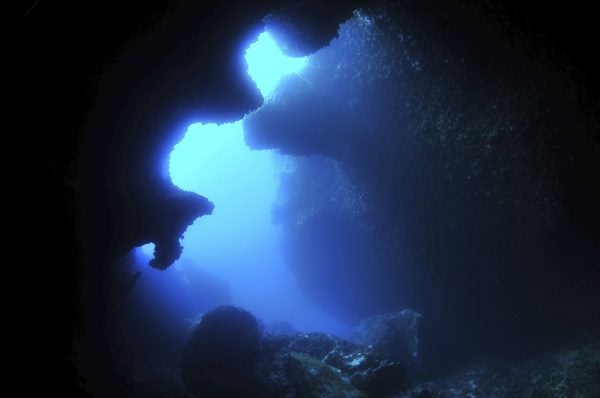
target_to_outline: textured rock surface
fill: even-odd
[[[366,368],[348,379],[348,373],[304,353],[287,351],[279,344],[275,350],[272,338],[264,341],[262,356],[255,369],[255,376],[261,379],[259,396],[273,398],[341,398],[350,397],[373,398],[383,396],[397,398],[454,398],[477,397],[502,398],[596,398],[600,392],[600,383],[597,376],[600,371],[600,344],[588,342],[545,354],[529,356],[525,355],[518,359],[504,359],[484,362],[444,379],[424,380],[406,389],[405,379],[400,377],[402,370],[394,365],[387,364]],[[183,397],[190,398],[196,396],[185,392],[177,373],[167,369],[154,370],[149,369],[136,379],[136,397],[143,398],[166,397]],[[375,382],[369,388],[365,374],[379,374],[379,378],[371,378]],[[392,392],[399,390],[407,390],[399,395]],[[345,352],[359,353],[356,348]],[[393,377],[386,381],[386,372]],[[390,386],[397,389],[386,391]]]
[[[274,214],[288,235],[287,257],[307,292],[334,313],[354,322],[365,316],[403,308],[418,308],[435,340],[424,354],[438,364],[535,345],[543,346],[586,328],[600,328],[597,263],[600,256],[600,231],[590,220],[600,221],[600,212],[590,199],[600,200],[599,148],[594,138],[594,121],[580,112],[579,105],[586,91],[572,75],[546,61],[550,55],[527,40],[509,37],[495,26],[469,19],[470,12],[411,1],[364,8],[340,27],[339,35],[329,46],[313,54],[304,73],[284,80],[273,100],[245,119],[248,142],[258,148],[277,148],[292,155],[322,155],[301,159],[282,176],[282,199]],[[335,279],[335,291],[324,286]]]
[[[486,363],[446,379],[424,383],[414,387],[404,394],[396,396],[400,398],[447,398],[478,397],[501,398],[517,397],[522,398],[566,398],[570,397],[593,398],[600,397],[600,344],[593,343],[575,348],[557,351],[551,354],[525,359],[508,361],[508,360]]]
[[[261,377],[265,385],[265,396],[273,397],[300,398],[346,398],[364,398],[365,394],[358,390],[336,369],[315,358],[302,353],[291,351],[274,360],[263,364],[264,368]]]
[[[388,397],[398,392],[406,389],[410,384],[405,365],[398,362],[383,363],[374,368],[367,369],[367,370],[354,373],[351,377],[352,384],[362,391],[366,392],[368,396],[373,398],[382,397]]]
[[[373,397],[385,396],[405,390],[410,385],[411,381],[404,364],[387,360],[389,356],[384,353],[373,351],[370,347],[357,345],[338,337],[321,333],[299,333],[294,335],[266,336],[263,341],[263,358],[258,366],[260,378],[274,397],[283,396],[293,396],[297,393],[304,397],[319,397],[323,394],[333,397],[355,396],[360,397],[366,396]]]
[[[540,353],[531,353],[480,362],[447,378],[431,380],[427,375],[410,376],[404,363],[387,360],[396,354],[384,351],[390,345],[383,345],[376,349],[370,346],[357,345],[341,338],[321,333],[299,333],[292,335],[266,335],[262,338],[260,351],[257,350],[255,323],[247,322],[249,313],[232,307],[222,307],[205,315],[190,338],[182,364],[186,367],[186,356],[195,351],[196,358],[201,359],[202,365],[184,368],[182,373],[187,389],[196,388],[198,382],[204,382],[203,390],[194,390],[199,396],[232,397],[242,394],[272,398],[373,398],[384,397],[407,398],[457,398],[461,397],[520,398],[565,398],[569,397],[596,398],[600,392],[600,345],[597,341],[586,339],[562,349]],[[183,394],[175,375],[165,374],[155,379],[155,384],[165,390],[172,389],[173,393]],[[249,352],[246,334],[251,331],[252,339]],[[374,322],[375,317],[363,322],[361,329]],[[393,319],[390,314],[380,315],[379,319]],[[219,341],[215,345],[214,336],[220,336]]]
[[[259,396],[269,398],[341,398],[382,397],[403,391],[412,383],[404,363],[388,360],[394,355],[366,346],[357,345],[341,338],[323,333],[265,334],[259,342],[257,323],[250,313],[235,307],[223,306],[205,314],[191,332],[183,352],[181,364],[181,374],[186,390],[199,396],[216,397]]]
[[[423,316],[412,310],[405,309],[396,313],[381,314],[366,319],[360,322],[353,332],[351,339],[354,343],[365,346],[370,346],[376,351],[380,353],[390,360],[397,361],[410,365],[416,369],[420,367],[420,363],[419,351],[420,347],[419,324]]]

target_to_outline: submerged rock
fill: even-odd
[[[357,372],[363,371],[377,367],[381,362],[381,358],[375,355],[370,347],[362,347],[345,340],[340,340],[334,349],[331,350],[325,357],[323,361],[339,369],[346,374],[353,375]]]
[[[595,342],[572,349],[565,349],[532,358],[509,360],[499,360],[478,365],[446,379],[428,382],[412,387],[397,398],[443,398],[476,397],[499,398],[521,397],[528,398],[564,398],[569,397],[596,398],[600,396],[600,343]]]
[[[420,366],[419,347],[419,325],[422,315],[414,311],[407,309],[398,312],[376,315],[368,318],[360,322],[358,326],[354,329],[351,339],[355,344],[370,346],[381,355],[390,360],[395,361],[399,361],[410,365],[416,369]]]
[[[341,338],[323,333],[300,333],[293,336],[287,348],[289,351],[300,352],[309,355],[320,360],[324,360],[327,355],[338,346],[339,343],[344,341]]]
[[[250,396],[258,390],[256,379],[253,368],[259,358],[260,350],[260,335],[256,318],[249,312],[233,306],[221,306],[205,314],[190,335],[182,353],[181,369],[183,382],[187,390],[202,397],[217,397]]]
[[[263,358],[259,367],[260,379],[267,384],[272,397],[381,397],[404,391],[410,384],[406,368],[398,362],[390,362],[374,352],[370,347],[358,345],[338,337],[322,333],[299,333],[294,335],[266,336],[263,342]]]
[[[263,335],[291,335],[297,333],[297,331],[292,324],[286,321],[276,321],[272,322],[268,322],[263,325]]]
[[[357,9],[352,18],[340,25],[337,38],[328,46],[315,52],[301,74],[283,78],[272,99],[243,119],[247,143],[255,149],[271,148],[298,158],[282,174],[273,218],[283,227],[286,238],[284,257],[309,298],[349,323],[386,308],[418,308],[426,314],[430,330],[442,330],[427,349],[438,372],[486,355],[521,352],[522,347],[547,346],[561,339],[569,339],[583,329],[600,330],[597,262],[600,257],[599,222],[599,190],[598,146],[589,141],[596,131],[579,110],[586,91],[560,66],[542,62],[526,49],[537,47],[481,16],[453,8],[453,2],[401,1],[383,1]],[[505,6],[489,7],[503,14]],[[335,289],[323,281],[336,280]]]
[[[368,393],[368,396],[373,398],[378,397],[386,397],[408,388],[410,384],[410,380],[405,366],[398,362],[389,362],[385,361],[376,367],[360,372],[356,372],[351,379],[352,384],[359,389]]]
[[[232,306],[223,306],[205,314],[190,335],[183,354],[181,374],[185,393],[176,383],[178,377],[172,375],[160,384],[144,383],[157,391],[168,391],[183,397],[186,392],[202,397],[318,398],[436,398],[481,397],[498,398],[521,397],[570,397],[597,398],[600,392],[600,343],[586,343],[573,348],[514,359],[501,359],[478,364],[445,379],[415,383],[413,363],[400,360],[416,340],[416,326],[421,316],[412,310],[374,316],[360,323],[353,338],[359,344],[325,333],[266,334],[261,337],[256,319],[247,311]],[[150,389],[146,388],[144,396],[153,396]]]
[[[352,385],[349,380],[340,370],[306,354],[292,351],[292,352],[281,352],[270,360],[266,360],[262,365],[262,379],[266,392],[263,396],[273,397],[306,398],[362,398],[367,396]]]
[[[133,378],[134,383],[133,388],[133,397],[138,398],[195,398],[195,395],[186,392],[181,380],[179,373],[170,368],[149,364],[140,368]]]
[[[245,396],[271,398],[342,398],[385,397],[400,393],[408,388],[411,382],[406,365],[398,361],[389,360],[393,354],[374,350],[372,346],[355,344],[339,337],[323,333],[291,333],[286,329],[283,334],[265,333],[261,339],[257,321],[250,312],[231,306],[223,306],[205,314],[190,333],[183,354],[181,365],[183,383],[187,391],[202,397],[240,397]]]

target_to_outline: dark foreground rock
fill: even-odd
[[[416,368],[419,366],[419,325],[423,315],[409,309],[405,309],[401,311],[377,315],[368,318],[360,322],[353,332],[351,340],[357,344],[367,346],[371,346],[381,355],[392,361],[400,361],[404,363],[409,364]]]
[[[403,392],[411,384],[406,365],[402,362],[390,360],[391,355],[364,345],[359,345],[338,337],[322,333],[292,333],[288,330],[283,334],[265,333],[261,339],[258,323],[252,314],[244,310],[230,306],[222,306],[204,315],[191,331],[182,356],[181,369],[182,380],[187,391],[202,397],[239,397],[243,396],[272,398],[338,398],[384,397]]]
[[[184,388],[177,381],[176,372],[167,373],[163,372],[148,375],[143,397],[165,396],[182,397],[187,393],[201,398],[226,397],[297,398],[447,398],[470,397],[503,398],[565,398],[569,397],[596,398],[600,396],[600,342],[591,339],[561,350],[525,355],[472,364],[464,370],[444,379],[432,380],[425,374],[416,372],[410,363],[389,359],[394,357],[394,351],[386,351],[386,347],[396,347],[381,342],[393,340],[391,330],[402,345],[406,342],[398,325],[413,325],[408,320],[419,320],[421,315],[408,310],[372,317],[362,322],[355,333],[355,340],[361,335],[365,344],[358,344],[325,333],[259,334],[256,318],[246,310],[224,305],[204,315],[190,334],[183,356],[181,374]],[[151,394],[169,390],[171,395]],[[397,326],[384,328],[385,324]]]
[[[306,398],[320,397],[335,398],[362,398],[367,396],[353,386],[340,370],[313,357],[300,352],[281,350],[264,359],[257,367],[257,376],[263,384],[263,391],[261,396],[267,397]]]
[[[396,398],[442,398],[475,397],[500,398],[518,397],[529,398],[565,398],[570,397],[593,398],[600,397],[600,342],[586,344],[574,349],[564,349],[548,354],[526,359],[497,361],[479,365],[447,379],[428,382],[413,387]]]
[[[403,364],[396,362],[383,362],[376,367],[354,373],[351,378],[351,383],[359,389],[368,393],[368,397],[385,397],[390,396],[396,392],[405,390],[410,384],[406,368]]]
[[[263,356],[260,378],[266,381],[273,396],[310,397],[382,397],[403,391],[411,384],[404,364],[388,360],[370,347],[357,345],[341,338],[323,333],[299,333],[291,336],[266,336],[263,342]]]
[[[257,392],[256,379],[252,370],[260,355],[260,335],[256,318],[250,313],[242,309],[231,306],[221,306],[205,314],[191,332],[182,355],[181,370],[183,382],[187,390],[202,397],[220,397],[247,396]]]
[[[190,393],[186,392],[181,380],[180,373],[170,368],[159,366],[151,366],[143,366],[133,377],[134,385],[132,396],[136,398],[195,398],[196,396]]]

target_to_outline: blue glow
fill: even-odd
[[[281,252],[281,227],[271,224],[271,206],[275,199],[278,182],[278,156],[275,152],[266,150],[259,151],[248,148],[244,143],[242,121],[222,125],[197,123],[190,126],[183,140],[176,145],[170,156],[170,172],[172,181],[180,188],[206,196],[216,204],[212,215],[199,218],[186,230],[182,244],[184,248],[182,261],[191,260],[204,271],[228,284],[233,304],[242,306],[266,321],[285,319],[306,330],[319,328],[342,333],[342,327],[313,305],[307,302],[295,281],[295,277],[285,264]]]
[[[259,166],[260,160],[256,163],[257,159],[251,159],[251,152],[244,143],[242,121],[235,122],[219,125],[210,123],[206,124],[198,123],[190,125],[184,137],[174,148],[170,157],[170,166],[169,170],[172,182],[181,189],[199,193],[209,198],[214,202],[220,203],[224,200],[231,200],[230,196],[234,188],[222,181],[238,180],[238,173],[243,172],[245,168]],[[214,211],[219,212],[218,206]]]
[[[153,243],[148,243],[138,248],[142,253],[150,258],[153,258],[154,256],[154,252],[155,244]]]
[[[297,285],[294,275],[283,262],[281,227],[271,223],[271,207],[276,198],[279,170],[277,166],[283,164],[282,158],[274,151],[249,149],[245,142],[242,119],[234,122],[217,125],[213,123],[197,123],[190,125],[183,139],[174,148],[169,157],[169,172],[172,182],[181,189],[205,196],[216,205],[212,215],[199,218],[187,229],[181,242],[184,248],[181,260],[171,268],[178,269],[180,263],[193,264],[211,277],[225,282],[230,290],[232,304],[242,306],[265,321],[288,320],[301,329],[339,331],[344,328],[318,308],[307,301]],[[282,76],[300,71],[306,63],[306,58],[291,58],[284,55],[268,33],[261,33],[256,42],[249,46],[245,54],[249,74],[266,100],[275,90]],[[146,244],[141,250],[150,256],[153,248]]]
[[[248,67],[247,71],[249,75],[253,80],[264,98],[268,98],[272,93],[280,80],[283,76],[294,73],[299,73],[305,66],[307,61],[307,57],[294,58],[284,55],[271,35],[267,32],[263,32],[258,37],[257,41],[249,46],[245,53],[245,57]]]

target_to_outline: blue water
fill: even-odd
[[[248,66],[247,72],[254,82],[264,98],[267,98],[275,89],[279,81],[283,76],[294,73],[299,73],[306,65],[308,61],[308,57],[303,57],[295,58],[286,56],[280,49],[275,41],[268,32],[263,32],[258,36],[257,40],[248,47],[245,54],[245,59]]]
[[[283,261],[281,250],[282,228],[271,223],[271,207],[276,197],[279,169],[285,160],[272,150],[252,150],[245,144],[242,119],[234,122],[218,125],[207,121],[190,125],[183,139],[174,148],[170,156],[169,171],[172,182],[181,189],[205,196],[216,205],[212,215],[199,218],[187,229],[181,242],[184,248],[181,259],[164,273],[177,274],[179,277],[161,278],[156,276],[162,272],[143,266],[146,279],[139,282],[140,289],[147,289],[150,294],[171,296],[190,284],[186,273],[195,273],[194,267],[229,286],[230,301],[218,297],[215,304],[232,304],[244,307],[266,322],[284,320],[303,331],[324,331],[346,336],[348,328],[328,315],[306,299],[298,287],[294,276]],[[285,56],[268,33],[263,32],[244,54],[248,67],[247,71],[265,100],[269,101],[281,78],[288,73],[300,73],[309,61],[309,57],[293,58]],[[152,255],[153,245],[147,245],[142,249],[148,256]],[[182,305],[180,300],[174,300],[175,305]]]

